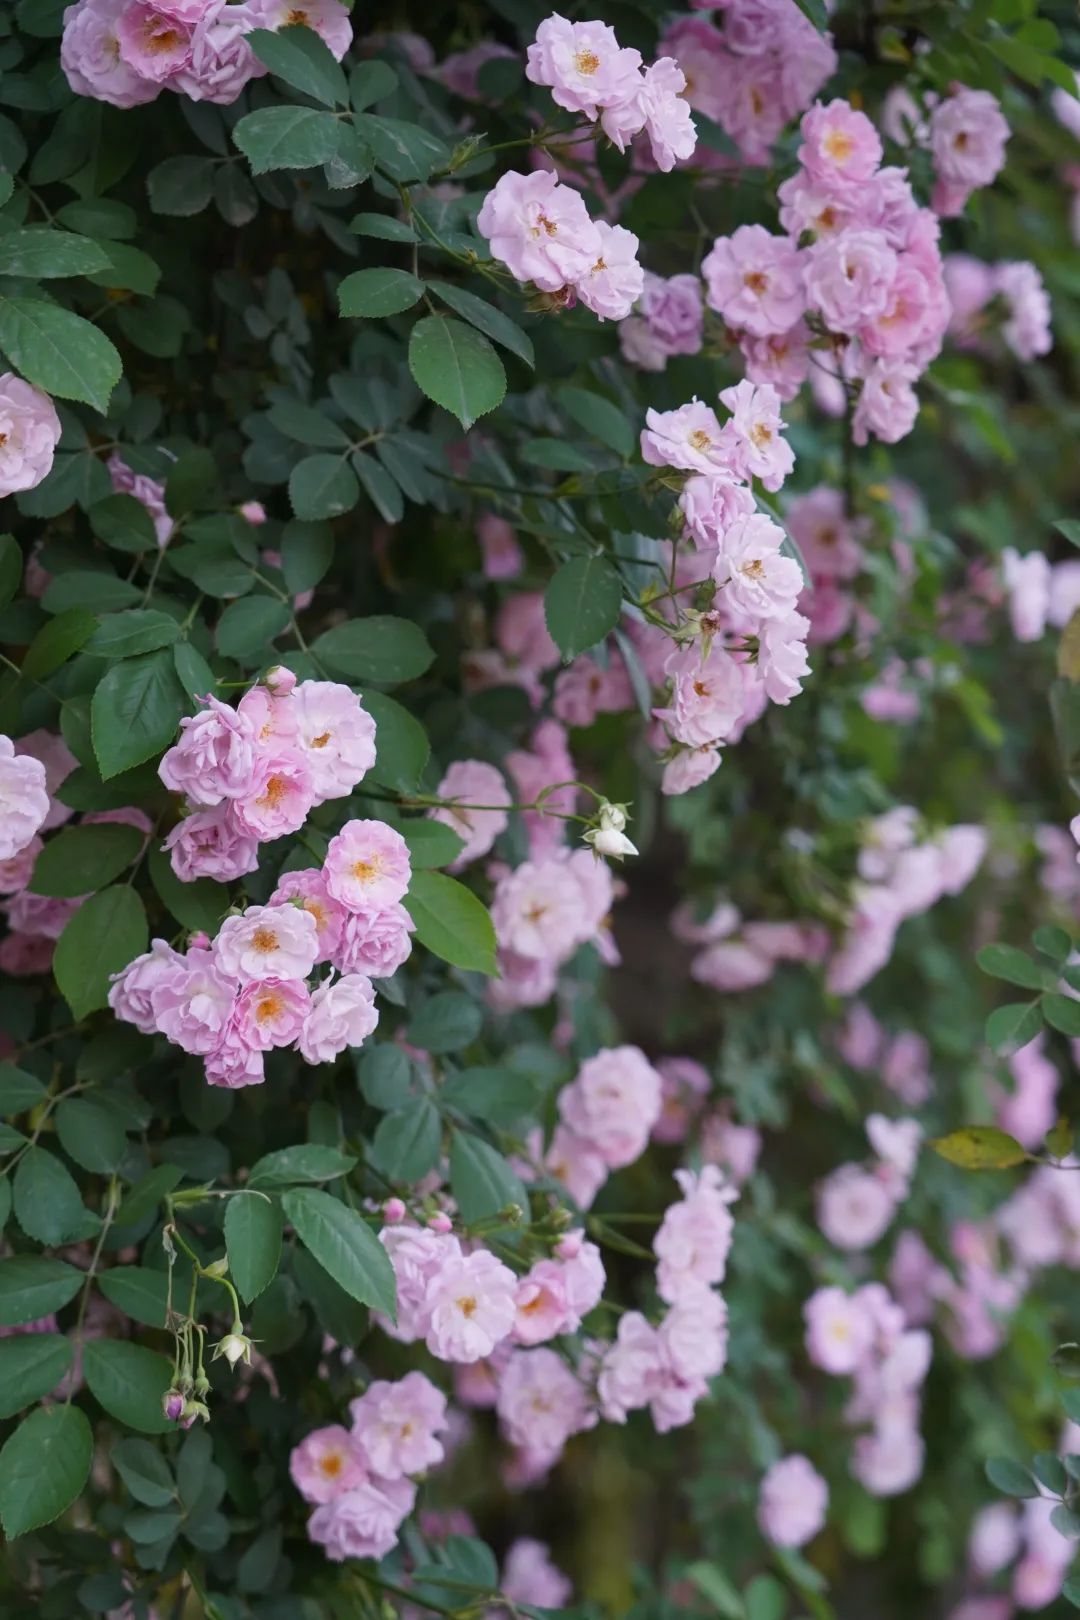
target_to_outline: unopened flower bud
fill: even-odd
[[[259,526],[265,523],[267,519],[266,510],[262,503],[256,500],[251,500],[241,503],[237,510],[240,516],[250,525]]]
[[[638,849],[623,832],[613,826],[605,827],[591,828],[584,834],[584,841],[591,845],[597,855],[621,861],[626,855],[638,855]]]
[[[212,1278],[220,1278],[225,1276],[229,1269],[227,1257],[222,1257],[203,1268],[205,1275]]]
[[[209,1422],[210,1416],[209,1410],[203,1402],[196,1400],[190,1400],[185,1403],[179,1419],[179,1426],[184,1429],[190,1429],[194,1424],[196,1420],[201,1418],[205,1422]]]
[[[297,683],[297,678],[294,672],[281,665],[275,665],[263,676],[263,683],[274,696],[282,697],[287,696],[292,692]]]
[[[211,946],[210,936],[204,931],[198,930],[189,935],[189,950],[209,950]]]
[[[162,1399],[162,1406],[163,1414],[169,1422],[176,1422],[180,1420],[186,1403],[183,1394],[175,1388],[170,1388],[165,1393]]]
[[[392,1197],[385,1201],[382,1207],[382,1215],[385,1222],[392,1225],[399,1224],[406,1216],[406,1206],[400,1198]]]
[[[442,1211],[428,1218],[427,1226],[433,1231],[441,1235],[449,1233],[452,1229],[452,1222],[449,1216]]]

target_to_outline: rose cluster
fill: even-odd
[[[375,723],[350,688],[334,681],[297,681],[291,672],[279,666],[268,673],[265,683],[249,688],[235,709],[211,695],[202,700],[201,712],[182,720],[180,739],[162,758],[158,772],[165,786],[182,795],[190,809],[165,841],[174,871],[183,882],[206,876],[226,882],[257,870],[259,844],[300,830],[314,806],[349,795],[375,762]]]
[[[0,734],[0,863],[6,864],[24,853],[31,844],[48,815],[50,803],[44,764],[32,755],[16,751],[15,745],[10,737]]]
[[[448,1427],[446,1399],[422,1373],[413,1371],[396,1381],[376,1381],[349,1404],[351,1427],[332,1425],[311,1432],[290,1454],[290,1472],[296,1488],[315,1509],[308,1522],[308,1535],[335,1563],[350,1558],[383,1558],[397,1543],[399,1526],[416,1505],[415,1477],[441,1464],[445,1451],[440,1437]]]
[[[515,868],[498,870],[491,910],[499,948],[500,979],[489,985],[489,998],[500,1010],[543,1005],[556,991],[559,969],[585,944],[593,943],[606,963],[618,960],[608,924],[615,891],[614,881],[607,864],[586,850],[554,849],[538,858],[528,859]]]
[[[987,351],[995,333],[1017,359],[1026,362],[1049,352],[1053,345],[1050,302],[1037,266],[1027,261],[988,264],[967,254],[951,254],[944,259],[944,274],[951,306],[949,335],[958,347]]]
[[[598,21],[572,23],[556,13],[539,25],[534,43],[528,47],[526,75],[531,82],[550,88],[556,105],[598,123],[609,140],[622,152],[635,136],[647,132],[653,161],[662,172],[670,171],[678,160],[686,160],[695,153],[696,135],[689,105],[683,94],[688,82],[675,59],[665,56],[643,70],[640,52],[619,45],[612,27]]]
[[[61,436],[61,423],[53,402],[48,395],[9,371],[0,375],[0,497],[30,490],[42,482],[52,468],[55,450]]]
[[[891,444],[911,431],[919,407],[913,383],[939,351],[949,316],[935,214],[917,204],[904,168],[881,167],[882,142],[870,119],[841,99],[812,107],[801,120],[800,169],[779,187],[780,219],[787,236],[773,235],[761,225],[742,225],[731,236],[718,238],[702,265],[707,301],[738,339],[749,379],[771,383],[788,399],[813,375],[829,400],[829,387],[855,399],[852,431],[856,443],[865,444],[871,435]]]
[[[264,1053],[275,1047],[294,1047],[308,1064],[329,1063],[348,1047],[359,1047],[379,1022],[370,976],[389,977],[409,955],[411,920],[401,903],[412,875],[408,847],[399,833],[381,821],[350,820],[330,842],[323,868],[284,873],[268,904],[226,917],[213,941],[198,935],[183,954],[160,939],[116,977],[108,998],[115,1014],[147,1034],[160,1033],[185,1051],[204,1059],[209,1084],[235,1088],[264,1081]],[[328,964],[333,971],[312,990],[307,982],[319,964]]]
[[[352,25],[342,0],[308,0],[300,7],[287,0],[225,0],[77,0],[65,10],[60,63],[73,92],[128,109],[154,100],[166,88],[194,100],[226,105],[234,103],[247,84],[267,71],[250,47],[247,36],[256,29],[276,31],[294,25],[306,26],[319,34],[339,61],[352,40]]]
[[[753,0],[752,4],[743,3],[693,7],[695,11],[712,10],[713,18],[693,15],[679,17],[662,38],[661,47],[677,58],[688,80],[686,96],[690,106],[718,124],[737,146],[740,163],[765,167],[774,144],[786,124],[802,114],[836,69],[837,57],[829,35],[819,33],[794,0]],[[715,167],[734,166],[731,157],[703,148],[698,160]]]
[[[931,1362],[932,1344],[929,1332],[907,1326],[904,1312],[882,1284],[868,1282],[850,1294],[835,1286],[820,1288],[805,1302],[806,1348],[812,1363],[831,1375],[853,1378],[853,1393],[844,1414],[849,1425],[870,1428],[856,1437],[851,1466],[852,1473],[872,1495],[891,1496],[909,1489],[922,1472],[925,1447],[919,1431],[919,1392]]]

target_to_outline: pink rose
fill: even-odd
[[[360,974],[353,973],[324,983],[311,995],[310,1009],[299,1038],[299,1050],[306,1063],[315,1064],[331,1062],[345,1049],[359,1047],[377,1026],[379,1015],[374,1003],[374,992],[369,979]]]
[[[0,860],[7,861],[20,854],[30,843],[48,816],[50,804],[46,783],[46,770],[43,763],[30,754],[17,753],[10,737],[0,734]]]
[[[11,372],[5,372],[0,377],[0,497],[31,489],[40,484],[52,468],[55,449],[61,434],[60,420],[50,397]]]
[[[386,823],[364,819],[353,819],[330,841],[324,865],[328,892],[348,910],[354,912],[385,908],[401,900],[408,888],[411,875],[411,866],[408,846],[400,834]]]

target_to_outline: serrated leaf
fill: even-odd
[[[86,1383],[92,1395],[111,1416],[143,1433],[159,1434],[171,1431],[175,1426],[163,1415],[162,1400],[172,1381],[172,1365],[166,1357],[143,1346],[125,1341],[93,1339],[83,1345],[83,1369]]]
[[[10,1418],[54,1389],[71,1366],[73,1358],[73,1344],[62,1335],[51,1333],[33,1333],[0,1340],[0,1419]]]
[[[312,1188],[292,1188],[282,1194],[282,1206],[286,1217],[307,1249],[340,1287],[351,1297],[394,1318],[396,1310],[396,1282],[388,1256],[371,1229],[356,1212],[328,1194]]]
[[[987,1018],[985,1029],[987,1043],[994,1050],[1004,1052],[1016,1050],[1026,1045],[1038,1035],[1042,1028],[1042,1018],[1039,1001],[1010,1003],[996,1009]]]
[[[281,1210],[273,1200],[254,1191],[247,1191],[228,1200],[224,1224],[225,1241],[231,1276],[244,1300],[250,1302],[263,1292],[277,1272],[281,1249],[282,1221]]]
[[[535,365],[534,349],[531,339],[516,323],[489,302],[453,284],[436,280],[428,283],[428,287],[468,322],[493,341],[515,354],[531,367]]]
[[[330,160],[336,154],[338,138],[338,119],[329,112],[298,106],[280,106],[260,109],[241,118],[232,131],[233,141],[249,160],[253,174],[258,175],[275,170],[312,168]]]
[[[437,404],[452,413],[466,430],[481,416],[496,408],[505,396],[506,379],[502,364],[490,342],[480,333],[459,321],[430,314],[416,323],[410,336],[408,356],[410,372],[420,389]]]
[[[986,1460],[985,1469],[988,1480],[998,1490],[1007,1495],[1022,1498],[1030,1498],[1039,1495],[1038,1486],[1029,1470],[1012,1459],[1003,1457],[996,1457]]]
[[[618,624],[622,606],[622,580],[613,565],[601,555],[573,558],[559,568],[547,586],[544,599],[546,625],[550,634],[566,659],[570,659],[601,642]]]
[[[476,971],[492,977],[496,974],[495,950],[496,944],[495,932],[488,909],[466,886],[445,874],[429,871],[413,872],[409,890],[403,902],[415,924],[417,941],[442,959],[467,971]]]
[[[88,1479],[93,1453],[93,1435],[88,1420],[79,1407],[61,1405],[38,1409],[29,1415],[9,1437],[0,1451],[0,1520],[7,1535],[12,1539],[54,1521],[75,1501]]]
[[[16,371],[28,381],[53,396],[85,402],[104,414],[122,371],[120,356],[111,341],[88,321],[59,306],[41,300],[0,297],[0,348]]]
[[[530,1206],[526,1189],[504,1156],[480,1138],[459,1130],[453,1136],[450,1152],[450,1185],[462,1218],[470,1224],[495,1215],[515,1204],[527,1219]]]
[[[63,828],[45,843],[36,860],[29,884],[30,892],[51,897],[75,897],[93,892],[104,887],[131,865],[143,848],[145,836],[139,829],[120,823],[100,823]]]
[[[1080,1037],[1080,1001],[1061,994],[1051,993],[1042,997],[1042,1010],[1047,1023],[1071,1038]]]
[[[82,1272],[63,1261],[34,1255],[18,1255],[0,1261],[0,1324],[7,1326],[24,1326],[53,1314],[72,1300],[86,1281]]]
[[[58,941],[52,964],[57,984],[68,1003],[76,1020],[105,1005],[112,977],[147,948],[148,927],[143,901],[131,886],[117,884],[93,896],[69,919]]]
[[[180,719],[187,709],[187,696],[178,679],[171,649],[165,649],[124,660],[109,668],[96,687],[91,704],[91,729],[94,752],[104,781],[163,751],[174,739]]]
[[[337,293],[340,313],[344,317],[378,318],[399,313],[413,306],[423,294],[424,284],[417,276],[403,270],[386,267],[380,267],[356,271],[345,277],[338,287]]]
[[[980,949],[975,956],[980,968],[989,975],[1023,987],[1037,990],[1043,987],[1042,970],[1025,952],[1006,944],[991,944]]]
[[[411,680],[425,673],[434,659],[434,653],[422,629],[411,621],[390,616],[372,616],[367,618],[349,620],[323,633],[314,643],[312,649],[316,656],[342,674],[360,681],[371,680],[389,684]]]
[[[246,34],[246,42],[271,73],[285,83],[327,106],[348,106],[349,96],[345,74],[322,38],[311,27],[293,25],[276,31],[258,27]]]

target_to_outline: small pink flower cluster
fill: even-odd
[[[1019,1503],[999,1500],[981,1510],[974,1519],[968,1539],[968,1560],[972,1577],[977,1585],[992,1580],[1013,1564],[1009,1595],[970,1599],[950,1616],[950,1620],[1012,1620],[1014,1604],[1024,1611],[1043,1610],[1058,1597],[1075,1554],[1075,1544],[1051,1522],[1057,1499],[1047,1494]],[[1057,1449],[1062,1456],[1076,1455],[1080,1448],[1080,1426],[1066,1422]]]
[[[875,1245],[891,1223],[900,1204],[907,1198],[922,1136],[921,1128],[913,1118],[892,1121],[880,1114],[870,1114],[866,1121],[866,1131],[876,1157],[871,1165],[852,1162],[841,1165],[820,1184],[817,1194],[817,1219],[824,1236],[838,1248],[853,1252]]]
[[[951,309],[948,333],[958,347],[989,351],[988,339],[997,334],[1015,357],[1026,362],[1049,352],[1053,346],[1050,301],[1038,268],[1028,260],[989,264],[961,253],[945,257],[943,268]]]
[[[536,1261],[520,1278],[480,1244],[467,1249],[451,1230],[448,1218],[435,1217],[427,1226],[387,1222],[379,1236],[391,1260],[397,1283],[397,1317],[394,1325],[380,1318],[383,1329],[402,1342],[424,1341],[431,1353],[446,1362],[465,1366],[486,1360],[501,1347],[537,1345],[565,1333],[575,1332],[600,1299],[605,1275],[598,1248],[577,1231],[568,1232],[555,1246],[553,1257]]]
[[[929,140],[937,181],[933,195],[933,207],[943,218],[960,215],[972,193],[991,184],[1005,164],[1005,147],[1010,135],[1008,124],[995,97],[989,92],[960,85],[946,98],[935,105],[930,117]]]
[[[678,160],[686,160],[695,153],[696,135],[688,101],[682,97],[688,83],[676,60],[665,55],[643,71],[641,54],[635,49],[619,47],[613,28],[599,21],[572,23],[555,13],[539,25],[534,43],[528,47],[526,77],[533,83],[550,88],[556,105],[598,122],[610,141],[622,152],[631,139],[644,131],[648,134],[653,162],[662,171],[669,172]]]
[[[923,1037],[912,1031],[903,1031],[893,1036],[889,1036],[865,1004],[856,1001],[849,1008],[846,1022],[836,1041],[837,1051],[855,1071],[876,1076],[909,1108],[917,1107],[928,1100],[933,1090],[928,1044]]]
[[[623,320],[630,312],[643,289],[643,271],[637,259],[638,237],[624,227],[590,219],[581,194],[544,169],[527,175],[512,171],[503,174],[485,198],[477,218],[477,227],[489,243],[492,253],[520,282],[529,282],[567,308],[578,299],[601,319]]]
[[[247,42],[247,35],[256,29],[279,30],[299,23],[317,32],[340,61],[352,40],[352,29],[347,8],[338,0],[305,0],[300,7],[287,0],[80,0],[65,9],[60,61],[72,91],[126,109],[155,100],[163,88],[191,98],[230,106],[250,81],[267,73]]]
[[[811,583],[799,599],[798,609],[811,621],[807,639],[810,646],[827,644],[841,637],[851,626],[859,609],[849,586],[862,569],[864,552],[861,537],[863,525],[848,516],[842,492],[821,484],[810,491],[792,498],[786,512],[787,527],[809,572]],[[859,628],[867,628],[863,609]]]
[[[20,978],[50,971],[55,944],[69,919],[86,898],[51,898],[31,892],[29,885],[43,842],[39,834],[63,825],[73,814],[55,795],[77,762],[59,735],[40,728],[14,741],[0,735],[0,851],[18,845],[15,853],[0,861],[0,891],[9,931],[0,944],[0,971]],[[129,807],[83,815],[82,822],[117,821],[126,823],[149,835],[151,823],[141,810]]]
[[[738,147],[740,162],[764,167],[784,126],[807,108],[837,68],[837,56],[829,36],[820,34],[793,0],[740,0],[740,4],[694,5],[693,9],[720,10],[724,15],[721,29],[701,16],[681,16],[661,39],[661,45],[679,60],[689,82],[686,94],[691,107],[718,123]],[[730,160],[708,151],[698,157],[717,166],[730,166]]]
[[[198,714],[181,720],[181,738],[162,758],[158,772],[165,786],[183,795],[192,809],[165,841],[175,873],[184,882],[207,876],[226,882],[257,870],[259,844],[299,830],[314,806],[350,794],[375,762],[375,724],[354,692],[342,684],[324,681],[302,681],[279,666],[245,693],[236,709],[209,695]]]
[[[704,314],[701,285],[698,276],[683,273],[666,278],[645,271],[642,291],[635,306],[635,312],[619,324],[620,348],[624,359],[644,370],[662,372],[671,356],[697,354],[702,347]]]
[[[1064,629],[1080,605],[1080,561],[1069,559],[1052,565],[1043,552],[1036,550],[1021,555],[1012,547],[1005,547],[1001,555],[1001,575],[1012,632],[1019,642],[1032,642],[1041,639],[1048,627]]]
[[[488,987],[489,1000],[501,1010],[544,1004],[555,992],[559,968],[585,943],[594,943],[607,963],[618,960],[606,926],[614,895],[614,883],[609,866],[586,849],[554,849],[498,874],[490,912],[498,940],[500,977]]]
[[[450,866],[449,871],[456,871],[489,852],[496,839],[508,827],[507,809],[512,801],[501,772],[493,766],[478,760],[463,760],[451,765],[436,788],[436,797],[450,801],[453,805],[430,810],[429,817],[447,826],[463,839],[463,848]]]
[[[928,1332],[907,1327],[904,1312],[882,1284],[869,1282],[850,1294],[835,1286],[818,1289],[804,1304],[807,1352],[812,1363],[833,1376],[850,1376],[855,1386],[844,1416],[851,1426],[871,1425],[870,1430],[857,1436],[850,1469],[867,1491],[876,1496],[892,1496],[910,1488],[922,1473],[925,1446],[919,1431],[920,1403],[918,1394],[931,1362],[932,1342]]]
[[[917,205],[904,169],[881,167],[882,143],[870,119],[841,99],[812,107],[801,122],[800,170],[779,187],[780,219],[787,236],[775,236],[759,225],[740,226],[730,237],[718,238],[702,266],[708,301],[738,337],[749,379],[772,383],[785,399],[792,399],[811,372],[813,343],[820,376],[830,373],[857,395],[852,430],[856,444],[865,444],[871,434],[891,444],[911,431],[919,407],[912,384],[940,350],[949,315],[935,215]]]
[[[697,982],[724,993],[744,992],[769,982],[781,962],[820,962],[827,952],[827,933],[818,925],[795,922],[743,922],[737,909],[726,901],[720,901],[704,921],[696,921],[685,907],[678,908],[671,921],[675,937],[701,947],[691,962],[690,974]]]
[[[115,1014],[147,1034],[161,1033],[182,1049],[205,1059],[207,1083],[233,1088],[262,1082],[265,1051],[292,1045],[310,1065],[331,1062],[347,1047],[358,1047],[379,1023],[370,976],[389,977],[409,955],[411,920],[401,903],[411,876],[408,848],[400,834],[380,821],[352,820],[331,840],[323,868],[285,873],[268,904],[227,916],[212,944],[200,935],[183,955],[159,939],[115,978],[108,1000]],[[336,972],[310,991],[306,982],[317,964],[328,962]]]
[[[153,522],[158,545],[163,550],[168,544],[174,530],[174,522],[167,509],[165,484],[145,474],[137,474],[115,450],[109,457],[106,464],[114,492],[132,495],[145,507]]]
[[[1012,1214],[1007,1203],[997,1211],[996,1223],[956,1222],[949,1234],[949,1253],[956,1272],[934,1258],[917,1232],[908,1229],[900,1233],[890,1267],[890,1284],[911,1326],[930,1323],[939,1309],[945,1336],[957,1354],[968,1360],[984,1359],[996,1353],[1004,1342],[1009,1320],[1024,1297],[1029,1277],[1023,1266],[1007,1265],[998,1229],[1003,1231]],[[1035,1219],[1031,1229],[1031,1254],[1039,1251],[1047,1230],[1045,1214],[1032,1207]],[[1022,1220],[1029,1211],[1022,1203],[1015,1212]],[[1027,1242],[1027,1233],[1018,1234],[1021,1247]]]
[[[826,982],[829,993],[847,996],[858,992],[890,959],[899,925],[906,919],[930,909],[942,896],[958,894],[972,880],[987,850],[987,832],[977,825],[958,825],[929,836],[921,835],[919,814],[913,807],[901,806],[871,821],[858,860],[858,878],[852,891],[852,912],[847,931],[830,962]]]
[[[351,1429],[336,1424],[313,1431],[291,1452],[290,1475],[305,1500],[316,1505],[307,1526],[309,1540],[323,1547],[329,1559],[338,1563],[350,1558],[382,1558],[397,1544],[399,1528],[416,1503],[415,1477],[441,1464],[445,1450],[439,1437],[448,1427],[446,1398],[421,1372],[412,1371],[396,1382],[376,1381],[350,1403]]]
[[[33,489],[45,479],[52,468],[55,449],[61,437],[61,422],[51,398],[10,371],[0,375],[0,497]]]

